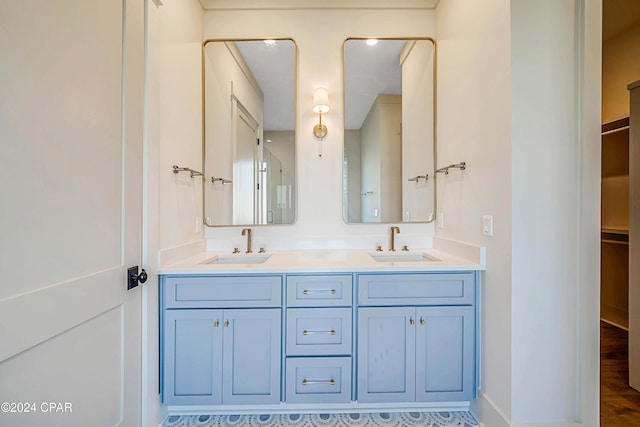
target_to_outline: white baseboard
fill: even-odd
[[[486,395],[479,390],[478,391],[476,400],[471,402],[470,411],[481,427],[513,427],[504,415]]]

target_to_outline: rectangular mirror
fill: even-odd
[[[205,177],[203,188],[203,215],[205,226],[288,224],[295,222],[296,211],[295,116],[297,49],[292,39],[251,40],[213,40],[203,42],[202,70],[203,86],[203,170]]]
[[[435,203],[434,178],[436,141],[436,58],[435,43],[431,38],[397,39],[371,39],[349,38],[343,46],[344,100],[343,205],[343,218],[346,223],[371,223],[430,222],[434,220]]]

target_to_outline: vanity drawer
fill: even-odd
[[[286,349],[287,355],[350,355],[352,350],[352,313],[351,308],[310,308],[295,309],[287,309],[286,330]]]
[[[165,282],[165,298],[166,308],[222,308],[231,307],[235,308],[250,307],[279,307],[281,303],[282,276],[277,275],[253,276],[185,276],[166,277]]]
[[[350,306],[352,302],[352,284],[353,278],[351,274],[343,275],[291,275],[287,276],[287,305],[290,307],[312,307],[335,306]]]
[[[470,272],[462,273],[428,273],[406,274],[362,274],[358,276],[358,305],[373,306],[410,305],[473,305],[475,297],[474,273]]]
[[[351,396],[351,357],[321,357],[317,358],[286,358],[286,402],[291,403],[331,403],[350,402]]]

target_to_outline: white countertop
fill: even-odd
[[[412,272],[465,271],[486,270],[485,265],[480,259],[476,260],[465,259],[445,251],[434,249],[412,249],[411,254],[422,253],[438,261],[418,261],[378,262],[368,254],[376,252],[362,249],[340,250],[328,249],[320,250],[268,251],[265,255],[271,255],[264,263],[248,264],[229,263],[221,264],[205,262],[217,256],[223,256],[227,259],[235,255],[228,252],[203,252],[197,255],[166,266],[161,266],[158,270],[158,275],[190,275],[258,273],[277,273],[346,272],[391,272],[395,271]],[[407,253],[400,251],[394,253],[400,256]],[[381,254],[389,256],[393,254],[386,251]],[[243,252],[238,257],[246,256]]]

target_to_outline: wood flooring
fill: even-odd
[[[640,426],[640,393],[628,386],[628,332],[601,321],[601,376],[600,380],[601,386],[601,404],[600,413],[601,427],[623,427]]]

